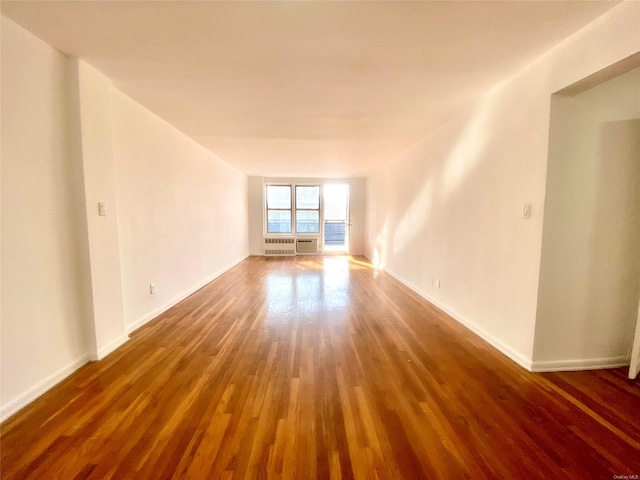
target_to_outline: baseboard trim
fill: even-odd
[[[106,345],[98,349],[97,353],[92,360],[101,360],[117,349],[129,340],[129,334],[125,333],[110,342]]]
[[[615,368],[629,366],[631,362],[627,356],[618,356],[614,357],[587,359],[557,360],[555,361],[533,361],[531,371],[536,372],[576,371]]]
[[[4,421],[65,379],[79,368],[89,362],[103,359],[129,340],[129,333],[143,325],[215,279],[245,260],[250,255],[245,255],[240,259],[209,276],[204,280],[175,298],[163,306],[134,323],[125,328],[126,333],[118,337],[99,349],[95,352],[87,353],[71,363],[48,376],[34,386],[5,405],[0,407],[0,423]]]
[[[248,258],[251,255],[247,254],[223,268],[210,275],[194,286],[184,291],[162,306],[145,315],[131,324],[125,326],[125,331],[130,334],[147,323],[197,291],[209,283],[233,268]]]
[[[510,347],[470,320],[432,297],[422,290],[388,269],[384,268],[382,270],[396,280],[417,294],[424,299],[433,304],[459,323],[463,325],[512,360],[527,370],[532,372],[532,362],[524,356]]]
[[[79,368],[92,360],[93,354],[87,353],[76,360],[48,376],[26,391],[0,408],[0,423],[4,421],[32,402],[65,379]]]

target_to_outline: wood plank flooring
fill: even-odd
[[[337,479],[595,479],[640,474],[640,387],[625,377],[626,370],[544,374],[527,372],[433,306],[361,258],[340,257],[250,258],[133,334],[129,342],[101,362],[89,364],[1,425],[1,479],[260,479],[264,478]]]

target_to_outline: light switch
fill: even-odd
[[[106,204],[104,202],[100,202],[98,203],[99,211],[99,215],[102,216],[106,216],[107,214]]]
[[[531,214],[531,204],[524,204],[522,210],[522,217],[523,219],[527,219],[530,218]]]

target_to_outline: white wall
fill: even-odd
[[[243,259],[248,255],[247,177],[117,90],[112,89],[111,105],[112,111],[113,151],[115,160],[117,201],[125,322],[128,331],[136,328],[191,292],[208,282]],[[149,295],[149,283],[156,283],[157,294]]]
[[[250,255],[263,255],[264,223],[264,187],[265,183],[302,184],[317,184],[322,185],[334,183],[348,183],[350,192],[349,205],[349,212],[351,223],[349,235],[349,254],[354,255],[364,255],[365,224],[366,216],[365,210],[366,188],[366,178],[337,179],[319,178],[262,177],[252,176],[248,180],[249,192],[248,190],[249,225],[248,229],[250,250]],[[305,235],[310,238],[317,238],[320,245],[321,235]]]
[[[83,61],[66,57],[3,16],[1,20],[1,219],[1,366],[0,421],[8,417],[89,360],[107,354],[128,338],[124,331],[133,329],[248,256],[247,177],[112,87],[108,78]],[[97,202],[107,203],[107,217],[98,216]],[[157,283],[158,295],[149,295],[149,282]]]
[[[534,356],[534,369],[619,365],[627,363],[635,326],[640,280],[640,68],[572,97],[554,96],[552,100],[550,140],[544,220],[540,282]]]
[[[556,47],[525,69],[488,92],[474,105],[427,137],[406,154],[368,177],[366,255],[440,306],[527,368],[532,366],[542,232],[551,94],[640,50],[640,3],[625,2]],[[523,204],[532,204],[531,219],[521,219]],[[434,277],[441,281],[440,289],[433,286]]]
[[[91,301],[88,250],[84,212],[82,169],[70,125],[77,121],[69,107],[70,83],[73,72],[66,57],[2,16],[1,51],[2,69],[1,116],[2,197],[1,256],[2,293],[1,330],[1,417],[5,417],[47,389],[87,360],[92,349]]]
[[[116,203],[115,178],[110,111],[110,81],[106,76],[82,60],[69,59],[69,63],[77,65],[80,141],[84,180],[85,208],[91,277],[93,320],[95,335],[95,358],[100,359],[128,340],[124,325],[123,305]],[[98,202],[104,203],[106,207],[106,216],[101,216],[98,212]]]
[[[264,216],[263,212],[264,196],[264,190],[263,177],[255,176],[248,176],[248,224],[249,250],[251,255],[263,255],[263,244]]]

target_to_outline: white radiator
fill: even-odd
[[[264,237],[264,252],[265,256],[296,256],[296,237]]]
[[[317,239],[302,239],[298,238],[296,244],[296,249],[298,253],[317,253],[318,250],[317,245]]]

